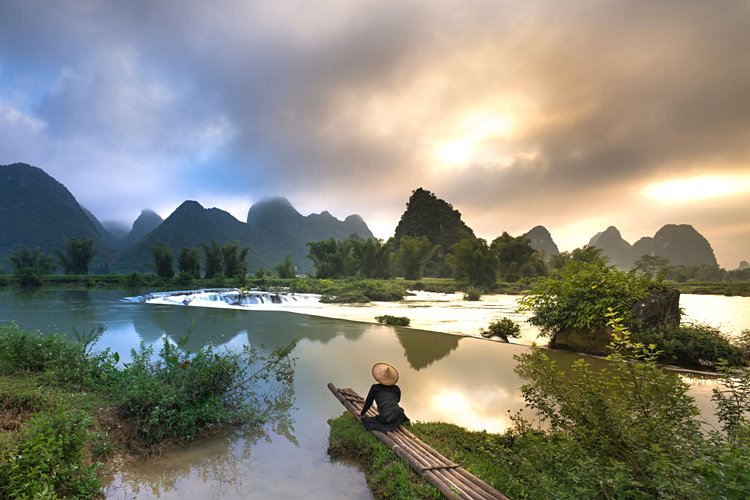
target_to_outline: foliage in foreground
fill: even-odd
[[[360,422],[348,412],[338,418],[330,421],[329,446],[328,453],[335,459],[345,459],[357,461],[363,469],[366,479],[374,498],[391,498],[434,499],[441,498],[440,492],[414,472],[407,463],[401,459],[386,446],[374,437],[370,432],[366,431]]]
[[[721,359],[725,360],[730,366],[740,366],[743,362],[743,350],[741,345],[734,345],[720,330],[709,325],[701,324],[684,324],[673,330],[667,331],[650,330],[638,333],[636,338],[645,344],[654,344],[658,346],[660,362],[671,362],[683,366],[702,368],[716,366]]]
[[[211,346],[203,347],[195,353],[186,352],[182,342],[176,344],[165,338],[160,354],[154,359],[152,348],[143,344],[132,352],[132,362],[118,367],[119,354],[110,352],[92,353],[90,348],[101,336],[103,329],[76,336],[80,342],[75,343],[62,336],[25,331],[13,324],[0,328],[0,375],[11,380],[32,380],[34,386],[4,390],[5,385],[0,384],[0,410],[11,409],[32,414],[31,419],[21,424],[22,431],[0,441],[0,497],[16,496],[22,485],[27,484],[26,495],[30,497],[90,497],[96,493],[100,485],[96,476],[97,463],[84,460],[85,451],[98,439],[92,428],[96,422],[96,410],[108,405],[131,423],[143,445],[154,446],[166,441],[188,441],[205,429],[226,424],[261,422],[292,404],[294,360],[291,355],[295,342],[269,353],[248,345],[242,352],[218,352]],[[79,399],[96,402],[71,407],[72,402]],[[48,394],[66,393],[51,404]],[[274,428],[285,423],[280,418],[273,422]]]
[[[647,347],[631,340],[629,332],[610,316],[610,325],[615,331],[609,368],[595,372],[585,360],[578,360],[567,373],[557,369],[554,362],[539,348],[518,357],[517,372],[530,381],[521,388],[527,405],[538,412],[541,419],[549,424],[548,432],[525,431],[522,436],[538,434],[558,448],[567,449],[577,467],[566,473],[558,471],[571,486],[569,496],[633,497],[644,496],[665,498],[688,497],[746,497],[750,492],[750,431],[746,417],[750,407],[747,370],[743,371],[745,393],[736,386],[731,398],[718,389],[724,408],[718,415],[726,432],[711,432],[707,437],[701,432],[697,409],[685,383],[675,374],[663,371],[656,363],[657,354],[652,346]],[[527,422],[521,425],[522,430],[530,428]]]
[[[519,413],[511,416],[513,427],[504,433],[471,432],[454,425],[441,423],[414,423],[410,430],[423,440],[486,482],[511,498],[748,498],[750,491],[750,369],[730,371],[726,364],[718,367],[724,378],[713,393],[722,430],[702,431],[695,402],[687,393],[688,387],[676,374],[662,370],[655,362],[656,356],[653,347],[634,342],[619,321],[609,318],[616,333],[609,367],[597,371],[582,359],[563,372],[539,347],[518,357],[518,371],[528,382],[521,388],[527,404],[546,424],[545,430],[535,427]],[[336,431],[336,439],[347,439],[346,447],[368,449],[356,432],[368,435],[353,418],[347,416],[352,435]],[[346,417],[340,417],[332,427],[332,443],[335,426]]]

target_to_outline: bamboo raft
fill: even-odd
[[[435,450],[400,425],[397,430],[385,433],[378,431],[370,431],[382,442],[408,463],[415,471],[421,475],[441,492],[446,498],[467,499],[506,499],[508,498]],[[353,416],[358,417],[365,401],[352,388],[337,388],[330,382],[327,387]],[[369,416],[376,416],[377,412],[372,406],[365,415]]]

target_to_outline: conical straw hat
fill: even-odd
[[[373,376],[377,382],[388,386],[396,384],[399,378],[398,371],[394,367],[387,363],[381,362],[382,363],[377,363],[373,366],[372,371]]]

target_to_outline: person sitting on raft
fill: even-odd
[[[360,419],[366,429],[387,432],[395,430],[402,424],[411,423],[399,404],[401,397],[400,388],[396,385],[399,375],[396,369],[389,364],[380,362],[374,365],[372,369],[372,375],[378,383],[371,386],[360,414]],[[370,417],[364,416],[374,401],[378,410],[378,416]]]

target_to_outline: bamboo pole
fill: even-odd
[[[371,431],[373,435],[391,449],[417,472],[423,476],[447,498],[500,500],[507,499],[506,497],[446,457],[429,446],[403,427],[388,433],[377,431]],[[351,388],[337,388],[330,382],[328,388],[347,410],[358,417],[365,401]],[[372,416],[378,415],[374,408],[370,408],[365,415]]]

